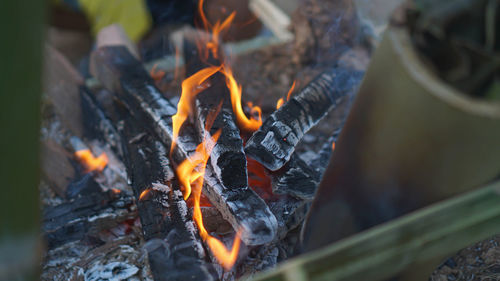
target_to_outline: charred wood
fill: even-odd
[[[312,201],[317,188],[318,187],[329,160],[332,153],[332,145],[336,140],[340,132],[338,128],[323,146],[318,153],[317,157],[313,159],[308,163],[295,154],[292,155],[290,159],[283,168],[275,172],[269,172],[271,179],[273,192],[276,194],[287,194],[303,200]]]
[[[285,238],[288,233],[302,224],[306,216],[311,203],[305,200],[295,198],[291,196],[283,196],[277,200],[269,203],[269,206],[271,210],[276,217],[278,222],[278,230],[277,234],[276,239],[280,240]]]
[[[219,179],[225,188],[232,189],[244,189],[248,188],[247,175],[247,164],[239,129],[236,125],[235,118],[232,108],[230,94],[225,84],[225,77],[220,73],[216,73],[209,79],[210,86],[202,92],[197,95],[194,106],[196,114],[195,123],[200,135],[207,133],[213,134],[221,128],[221,134],[215,146],[212,151],[210,160],[215,174]],[[189,76],[204,68],[211,64],[218,65],[222,62],[210,56],[207,64],[201,60],[202,54],[199,54],[197,46],[186,39],[184,42],[184,58],[186,71],[186,75]],[[205,132],[205,125],[208,117],[212,113],[220,108],[220,109],[209,132]]]
[[[129,116],[125,121],[122,133],[125,150],[128,156],[126,164],[136,199],[144,237],[147,242],[149,260],[155,280],[214,280],[215,273],[211,265],[206,262],[206,254],[189,213],[188,208],[177,183],[173,180],[174,174],[167,157],[168,151],[164,145],[152,136],[145,135],[136,139],[142,132],[138,122]]]
[[[134,218],[137,215],[133,211],[133,198],[127,195],[122,192],[118,194],[112,191],[100,191],[98,192],[91,192],[86,195],[82,195],[68,202],[55,206],[45,208],[43,216],[43,229],[45,238],[49,249],[57,247],[70,242],[82,239],[87,236],[97,234],[99,231],[111,228],[128,219]]]
[[[224,218],[232,225],[235,230],[242,230],[242,234],[241,238],[244,243],[248,245],[260,245],[268,243],[274,239],[276,234],[278,223],[275,217],[266,204],[254,191],[248,188],[233,191],[224,187],[217,179],[211,166],[207,166],[205,177],[205,185],[203,190],[205,195],[209,198],[210,202],[218,208]]]
[[[202,192],[219,211],[224,219],[228,221],[235,230],[242,230],[241,240],[247,245],[260,245],[271,242],[275,237],[277,229],[277,222],[275,217],[263,200],[250,188],[233,190],[224,187],[220,181],[216,176],[211,163],[207,164],[205,176],[205,184]],[[179,144],[182,145],[196,143],[193,139],[194,134],[185,134]],[[193,132],[195,129],[188,125],[184,128],[186,132]],[[189,153],[193,152],[196,146],[191,145],[186,149]]]
[[[363,73],[342,67],[335,67],[323,73],[317,77],[290,100],[268,117],[262,126],[248,141],[245,148],[246,153],[272,171],[276,171],[285,165],[289,160],[295,149],[295,147],[307,131],[321,120],[329,110],[336,107],[345,97],[353,93],[356,89],[362,78]]]
[[[304,220],[310,207],[324,172],[328,164],[332,151],[332,144],[336,141],[341,129],[337,129],[323,146],[316,157],[309,162],[303,160],[295,154],[293,154],[290,161],[281,169],[276,172],[270,172],[272,186],[274,194],[282,194],[277,200],[270,201],[269,206],[278,221],[278,232],[277,239],[282,239],[292,230],[300,226]]]

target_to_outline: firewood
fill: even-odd
[[[116,193],[110,190],[105,192],[104,191],[92,192],[88,194],[82,195],[62,204],[44,209],[43,218],[43,226],[44,236],[49,249],[57,247],[73,241],[80,240],[87,236],[92,235],[115,226],[124,221],[136,217],[136,213],[129,210],[133,202],[133,198],[123,193],[125,192]]]
[[[268,243],[274,239],[277,231],[278,224],[274,215],[264,201],[250,188],[234,190],[225,188],[216,176],[211,163],[207,164],[205,176],[205,184],[203,188],[203,193],[218,210],[222,215],[232,226],[236,230],[242,230],[241,239],[247,245],[260,245]],[[185,128],[185,132],[192,132],[185,135],[179,143],[180,146],[184,146],[186,151],[191,154],[196,147],[192,145],[188,149],[185,144],[196,143],[192,138],[195,136],[191,133],[196,130],[188,125]]]
[[[289,160],[295,149],[295,147],[307,131],[321,120],[329,110],[336,107],[345,97],[351,95],[356,89],[362,78],[362,73],[357,71],[341,67],[335,67],[321,74],[286,103],[267,118],[262,126],[248,141],[245,148],[247,155],[253,158],[272,171],[276,171],[285,165]]]
[[[162,143],[156,140],[154,136],[147,136],[131,141],[144,130],[133,117],[129,116],[125,120],[123,129],[121,133],[125,137],[124,146],[128,155],[126,165],[136,199],[145,240],[154,245],[148,254],[151,267],[155,280],[215,280],[215,272],[211,265],[206,262],[206,254],[201,243],[187,206],[184,200],[178,184],[174,179],[174,174],[167,157],[168,151]]]
[[[172,138],[171,116],[176,112],[176,108],[167,100],[163,98],[140,63],[132,57],[124,47],[105,47],[97,51],[92,57],[94,72],[97,76],[108,89],[116,92],[121,101],[125,103],[129,111],[140,124],[148,129],[156,135],[166,148],[170,149]],[[273,239],[277,225],[276,220],[263,200],[247,188],[229,189],[221,184],[218,178],[210,182],[203,191],[211,194],[210,199],[217,208],[236,230],[242,225],[245,233],[242,237],[243,242],[250,245],[267,243]],[[195,130],[186,124],[183,128],[178,140],[178,144],[171,155],[171,163],[180,164],[196,146],[198,139],[194,136]],[[245,206],[245,199],[252,203],[253,211],[249,212]],[[237,169],[243,169],[246,176],[245,165]],[[246,178],[239,181],[246,182]],[[212,169],[210,164],[208,170]],[[267,235],[262,235],[263,231]]]
[[[321,180],[323,174],[328,164],[332,151],[332,144],[336,141],[341,129],[337,129],[323,146],[316,157],[309,162],[303,160],[295,154],[292,155],[290,159],[283,168],[275,172],[270,172],[269,175],[271,179],[272,189],[275,194],[285,194],[293,196],[300,199],[312,201]]]

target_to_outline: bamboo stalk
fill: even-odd
[[[252,279],[253,281],[298,280],[369,280],[374,281],[387,279],[403,272],[409,268],[447,257],[462,248],[500,232],[500,180],[490,185],[451,199],[432,205],[400,218],[373,228],[335,243],[327,247],[293,259],[283,264],[273,271],[266,272]],[[416,280],[426,280],[432,272],[422,270],[412,277]]]
[[[2,194],[0,198],[0,280],[38,280],[37,272],[38,268],[40,244],[39,233],[39,198],[38,194],[39,168],[38,156],[39,136],[39,120],[41,85],[42,44],[45,1],[2,1],[0,5],[0,14],[3,22],[0,26],[2,37],[2,43],[0,47],[0,60],[3,66],[0,72],[0,111],[1,145],[0,176],[2,180]]]

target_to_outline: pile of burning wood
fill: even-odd
[[[115,162],[126,167],[126,176],[118,168],[111,169],[105,153],[96,158],[79,138],[71,138],[75,156],[85,164],[83,169],[87,174],[64,194],[72,201],[47,209],[44,219],[44,229],[50,249],[85,237],[89,233],[111,228],[141,228],[150,267],[155,280],[227,280],[271,267],[294,252],[299,243],[289,241],[292,231],[297,238],[297,230],[304,219],[331,154],[340,129],[336,130],[320,152],[312,160],[304,161],[293,151],[306,133],[342,101],[351,97],[360,82],[363,73],[342,65],[334,66],[318,76],[295,95],[279,102],[276,111],[262,121],[259,106],[242,103],[242,89],[236,80],[218,37],[231,23],[234,14],[212,26],[202,16],[204,32],[192,38],[185,37],[183,44],[186,78],[183,82],[180,98],[167,99],[157,87],[154,80],[141,63],[125,46],[100,46],[91,56],[91,72],[104,88],[101,93],[82,87],[80,95],[87,131],[86,139],[98,138],[105,141]],[[111,178],[128,179],[132,192],[124,188],[105,188],[99,177]],[[117,264],[113,271],[136,273],[135,269]],[[140,224],[134,219],[138,211]]]

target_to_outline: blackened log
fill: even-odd
[[[164,145],[152,136],[145,135],[139,138],[135,137],[143,133],[139,124],[130,116],[125,119],[122,135],[124,140],[124,149],[128,155],[126,163],[127,168],[137,202],[144,237],[147,242],[156,244],[148,253],[151,267],[155,280],[215,280],[215,272],[210,264],[206,263],[206,255],[188,209],[178,185],[173,179],[174,173],[167,158],[168,152]]]
[[[133,198],[127,195],[123,192],[118,193],[111,191],[99,191],[80,196],[68,202],[52,207],[45,207],[43,215],[43,232],[49,249],[57,247],[70,242],[82,239],[87,236],[97,234],[99,231],[111,228],[126,220],[136,217],[136,213],[133,211]]]
[[[286,103],[267,118],[264,123],[258,131],[254,133],[247,143],[245,149],[246,153],[272,171],[276,171],[285,165],[289,160],[295,149],[295,147],[307,131],[320,121],[326,114],[330,110],[335,107],[347,96],[353,93],[356,89],[361,80],[363,73],[342,67],[335,67],[321,74]]]
[[[221,73],[216,73],[209,80],[210,86],[196,96],[194,107],[196,116],[195,121],[196,126],[200,134],[210,133],[212,135],[221,128],[221,134],[215,146],[212,151],[210,160],[215,173],[225,188],[232,189],[244,189],[248,188],[247,172],[247,164],[239,129],[236,125],[235,117],[232,109],[231,98],[229,91],[225,83],[225,76]],[[190,76],[202,69],[211,65],[220,65],[220,61],[210,56],[208,59],[210,63],[204,63],[201,59],[197,46],[191,42],[185,39],[184,44],[184,58],[186,71],[186,75]],[[209,132],[205,132],[207,117],[220,109]],[[222,56],[221,51],[218,56]]]
[[[332,135],[323,146],[316,157],[307,163],[295,154],[292,156],[290,161],[281,169],[276,172],[271,172],[270,174],[273,192],[277,194],[283,194],[280,198],[269,203],[269,207],[278,220],[278,230],[277,239],[283,239],[289,232],[302,224],[310,207],[324,172],[328,164],[332,151],[332,143],[336,142],[338,136],[342,128],[338,128]]]
[[[336,140],[340,132],[338,128],[322,147],[317,156],[308,163],[295,154],[293,154],[288,162],[278,171],[269,173],[272,185],[272,189],[275,194],[285,194],[293,196],[300,199],[311,201],[314,197],[317,187],[318,187],[329,160],[332,153],[332,145]]]
[[[296,228],[302,224],[306,216],[310,206],[312,203],[305,200],[295,198],[291,196],[285,196],[269,203],[270,208],[273,213],[276,217],[278,222],[278,231],[276,237],[277,240],[283,239],[287,235],[289,231]]]

